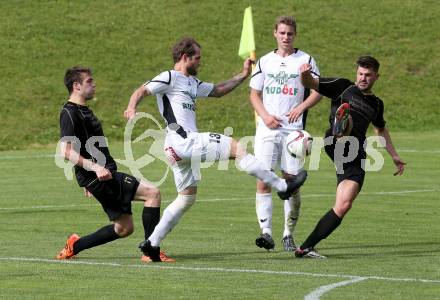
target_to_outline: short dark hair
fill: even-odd
[[[274,26],[274,29],[277,30],[279,25],[282,24],[284,24],[293,27],[295,33],[296,33],[297,27],[295,18],[292,16],[279,16],[276,20],[276,22]]]
[[[82,83],[83,79],[81,75],[85,73],[91,76],[92,72],[90,68],[86,67],[78,66],[74,66],[74,67],[67,69],[64,78],[64,83],[67,89],[68,89],[69,95],[72,94],[74,81],[75,82]]]
[[[374,57],[370,56],[360,56],[356,62],[357,66],[360,67],[371,69],[377,73],[379,71],[380,63]]]
[[[190,57],[194,55],[196,51],[196,47],[201,48],[200,44],[193,38],[189,37],[185,37],[180,40],[173,46],[172,50],[172,54],[174,63],[177,63],[181,58],[183,54],[185,54]]]

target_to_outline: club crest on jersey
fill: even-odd
[[[269,77],[274,79],[279,85],[283,85],[287,84],[288,80],[292,78],[293,79],[299,76],[298,74],[289,74],[284,71],[281,71],[277,74],[268,74]]]
[[[191,99],[194,103],[197,97],[197,95],[195,94],[193,94],[189,91],[180,90],[179,92],[180,92],[186,95],[190,98],[191,98]]]

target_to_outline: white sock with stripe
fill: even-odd
[[[284,204],[285,220],[285,227],[284,231],[283,236],[284,237],[288,235],[293,235],[299,217],[300,211],[301,202],[301,198],[299,190],[298,190],[287,200],[286,200]]]
[[[256,212],[260,228],[262,233],[268,233],[271,237],[272,235],[272,212],[273,208],[272,195],[271,193],[264,194],[256,193]]]

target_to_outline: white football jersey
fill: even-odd
[[[161,114],[165,120],[167,126],[174,124],[180,125],[186,132],[197,132],[196,119],[196,99],[199,97],[207,97],[214,87],[214,83],[205,83],[193,76],[186,76],[178,71],[172,70],[163,72],[143,85],[153,94],[156,95],[158,107]]]
[[[250,82],[250,87],[255,90],[262,91],[263,100],[263,104],[268,113],[282,119],[281,125],[281,129],[303,129],[303,115],[295,123],[289,123],[286,114],[293,108],[300,104],[309,95],[300,80],[300,74],[299,69],[301,65],[307,63],[312,66],[312,76],[319,77],[319,71],[315,61],[310,55],[300,50],[296,49],[290,56],[282,57],[273,51],[265,55],[259,59],[253,72]],[[260,126],[266,126],[259,116],[257,121]]]

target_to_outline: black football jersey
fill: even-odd
[[[63,138],[75,136],[79,141],[80,145],[74,145],[74,148],[78,146],[80,155],[86,159],[99,163],[102,161],[103,155],[105,156],[105,162],[104,166],[111,171],[116,171],[117,167],[114,160],[110,154],[107,143],[99,143],[95,138],[99,138],[104,142],[104,133],[100,121],[87,106],[79,105],[68,101],[63,107],[60,114],[60,137]],[[75,172],[79,186],[84,186],[96,178],[96,174],[92,171],[88,171],[79,166],[75,165]],[[90,144],[87,144],[88,139]]]
[[[384,108],[383,100],[374,95],[364,95],[354,83],[347,79],[341,78],[319,78],[319,93],[331,99],[331,110],[329,118],[330,124],[330,131],[331,133],[336,110],[343,103],[350,103],[350,112],[353,122],[353,127],[351,135],[356,137],[362,141],[366,139],[366,134],[369,124],[371,123],[378,128],[384,128],[386,123],[383,116]]]

